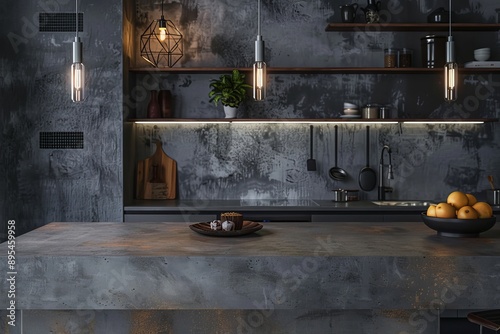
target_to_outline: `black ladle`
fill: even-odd
[[[335,166],[333,167],[329,170],[329,174],[332,179],[340,181],[343,180],[347,177],[347,172],[343,169],[339,167],[338,166],[338,125],[335,125]]]
[[[316,171],[316,161],[313,157],[313,147],[314,149],[313,140],[313,125],[310,125],[310,159],[307,160],[307,170],[310,171]]]
[[[362,168],[359,174],[359,180],[358,178],[359,184],[361,189],[365,191],[370,191],[374,189],[376,185],[377,180],[376,176],[376,172],[370,167],[369,162],[369,149],[370,143],[369,126],[366,126],[366,166]]]

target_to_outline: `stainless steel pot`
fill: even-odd
[[[362,109],[362,118],[369,119],[374,119],[379,118],[379,107],[378,105],[370,104],[366,104]]]
[[[343,202],[347,201],[347,191],[342,189],[335,189],[331,192],[333,192],[333,201],[336,202]]]

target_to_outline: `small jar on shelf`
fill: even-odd
[[[399,50],[399,56],[398,67],[405,68],[413,67],[412,66],[412,62],[413,50],[408,48],[403,48]]]
[[[398,66],[397,62],[398,60],[398,49],[392,48],[388,48],[384,50],[384,67],[389,68],[394,68]]]

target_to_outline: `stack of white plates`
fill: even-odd
[[[345,102],[344,105],[344,115],[339,116],[342,118],[360,118],[361,116],[359,112],[358,106],[354,104]]]

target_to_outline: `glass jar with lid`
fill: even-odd
[[[398,49],[392,48],[388,48],[384,50],[384,67],[389,68],[394,68],[398,66],[397,62],[398,60]]]
[[[405,68],[412,67],[412,63],[413,49],[403,48],[399,50],[399,56],[398,67]]]

